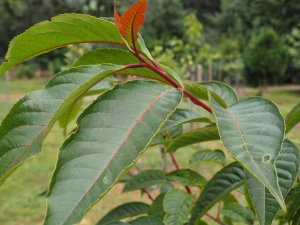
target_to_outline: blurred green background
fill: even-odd
[[[145,24],[142,31],[143,36],[154,57],[172,67],[184,78],[194,80],[209,80],[214,79],[229,83],[234,86],[242,98],[247,96],[261,94],[273,100],[285,116],[300,100],[300,1],[290,0],[184,0],[148,0],[148,9]],[[34,225],[41,224],[44,218],[46,203],[45,194],[57,157],[57,152],[64,138],[62,129],[57,125],[46,139],[42,153],[38,156],[27,161],[21,167],[0,189],[0,225]],[[44,20],[48,20],[55,15],[68,12],[85,13],[101,17],[113,16],[113,0],[0,0],[0,62],[4,59],[10,40],[34,24]],[[5,78],[0,78],[0,122],[16,101],[28,92],[43,88],[49,78],[62,69],[67,68],[80,56],[89,50],[99,47],[93,44],[70,46],[42,56],[11,69]],[[117,185],[105,198],[94,207],[80,225],[93,224],[111,208],[125,201],[139,199],[140,194],[136,192],[127,194],[121,194],[121,185]],[[138,163],[139,168],[163,168],[159,152],[156,148],[148,150]],[[178,151],[178,157],[182,166],[186,166],[191,152],[204,148],[222,148],[221,142],[190,146]],[[218,166],[203,165],[193,168],[209,179],[218,170]],[[300,146],[300,127],[296,126],[288,137]],[[121,12],[129,7],[135,0],[117,1]],[[86,100],[84,104],[89,104],[92,100]]]

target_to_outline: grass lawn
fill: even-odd
[[[42,223],[45,214],[46,206],[46,200],[45,196],[51,175],[54,169],[59,147],[63,141],[62,130],[56,125],[53,130],[46,139],[42,152],[39,156],[27,160],[0,188],[0,225],[37,225]],[[95,224],[98,219],[111,208],[129,200],[139,201],[140,192],[136,192],[125,194],[121,194],[121,185],[117,185],[98,203],[93,208],[82,221],[81,225]],[[271,88],[265,97],[272,99],[275,103],[279,105],[281,111],[285,116],[293,106],[300,102],[300,86],[291,88],[289,87],[279,87]],[[10,83],[10,93],[21,95],[28,91],[38,89],[46,83],[42,80],[18,80]],[[162,168],[159,151],[155,148],[148,150],[138,162],[138,168]],[[214,143],[205,143],[187,147],[178,151],[176,154],[182,166],[186,168],[190,154],[198,149],[222,147],[219,141]],[[220,167],[214,164],[208,165],[193,166],[193,169],[200,171],[205,177],[210,178]],[[0,121],[2,120],[15,101],[15,99],[7,100],[0,98]],[[299,136],[300,127],[298,126],[291,131],[288,137],[300,146],[300,134]],[[4,94],[8,90],[3,81],[0,81],[0,96]],[[244,96],[254,95],[257,90],[250,89],[246,89],[242,92]],[[207,217],[208,224],[214,224]],[[147,198],[143,197],[146,202],[148,202]]]

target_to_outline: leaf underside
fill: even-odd
[[[257,216],[261,225],[271,225],[273,220],[278,212],[280,207],[276,200],[264,186],[264,185],[248,172],[246,172],[246,181],[250,197],[254,207],[256,211]],[[299,172],[299,153],[297,148],[291,141],[285,140],[279,155],[275,162],[278,178],[279,184],[283,197],[285,198],[292,187]]]
[[[3,121],[0,127],[0,183],[4,181],[8,176],[7,175],[13,168],[26,159],[40,152],[42,142],[57,120],[67,111],[91,88],[106,77],[119,71],[118,73],[127,73],[138,76],[148,76],[155,79],[155,75],[148,70],[143,68],[122,70],[123,66],[110,64],[101,64],[99,65],[78,67],[64,71],[55,76],[48,84],[45,89],[31,93],[22,98],[12,109]]]
[[[182,98],[182,94],[179,90],[170,88],[154,82],[138,81],[118,85],[112,90],[107,92],[99,97],[95,102],[86,109],[77,121],[78,127],[77,131],[68,138],[61,148],[58,163],[51,182],[48,200],[48,207],[45,225],[69,225],[80,222],[80,221],[87,209],[97,202],[135,162],[149,144],[158,131],[168,118],[175,110]]]
[[[285,204],[279,186],[274,162],[279,154],[283,140],[285,130],[284,121],[278,109],[271,101],[257,97],[250,98],[239,102],[227,108],[224,108],[217,103],[211,95],[210,101],[217,121],[217,124],[221,139],[224,145],[234,158],[240,162],[249,171],[269,189],[272,194],[280,204],[282,208],[285,208]]]

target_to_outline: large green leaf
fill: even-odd
[[[257,216],[261,225],[271,225],[273,220],[278,212],[280,207],[276,200],[265,187],[262,183],[255,178],[252,174],[246,172],[246,181],[250,197],[254,207],[256,211]],[[275,162],[278,178],[279,184],[283,197],[285,198],[292,187],[299,172],[299,154],[298,149],[291,141],[285,140],[279,155]]]
[[[164,225],[164,223],[160,220],[158,218],[150,216],[143,216],[145,217],[141,217],[134,220],[128,223],[131,225]]]
[[[123,190],[125,192],[127,192],[141,189],[146,188],[148,188],[155,185],[159,185],[164,183],[168,180],[166,180],[165,172],[160,170],[146,170],[134,176],[129,180],[127,182]]]
[[[122,70],[123,66],[110,64],[100,64],[102,65],[77,67],[60,73],[53,78],[48,84],[45,89],[31,93],[20,100],[12,109],[2,123],[0,127],[0,184],[6,178],[8,173],[17,165],[22,162],[27,158],[40,152],[42,142],[57,120],[67,111],[91,88],[100,81],[110,75],[121,71],[139,76],[149,75],[151,79],[153,74],[144,68],[130,69]]]
[[[172,128],[179,125],[186,123],[195,122],[212,123],[211,120],[207,117],[199,113],[189,109],[177,109],[174,113],[169,119],[165,125],[160,132],[162,133],[163,132],[167,131]]]
[[[6,62],[3,63],[0,68],[0,74],[1,74],[13,66],[27,60],[52,50],[72,44],[83,43],[108,43],[110,44],[125,45],[119,34],[114,24],[106,20],[87,15],[79,14],[63,14],[52,18],[51,21],[44,21],[37,24],[16,37],[11,41],[6,57]]]
[[[171,151],[175,151],[180,148],[183,147],[193,144],[201,142],[209,141],[218,140],[220,139],[219,134],[217,128],[213,126],[208,126],[210,127],[205,127],[199,128],[189,132],[182,134],[170,141],[170,142],[167,146],[168,150]]]
[[[194,196],[190,195],[187,193],[181,190],[173,190],[169,192],[165,195],[163,207],[164,205],[164,210],[166,213],[165,221],[166,221],[165,225],[183,225],[185,221],[186,221],[188,217],[194,200]]]
[[[167,174],[166,176],[169,180],[174,181],[184,186],[195,186],[202,187],[206,184],[206,180],[203,176],[192,170],[188,169],[179,169],[181,170],[176,170]]]
[[[270,190],[283,209],[285,209],[285,205],[282,194],[280,190],[274,163],[280,151],[284,136],[285,128],[284,121],[277,107],[271,101],[257,97],[246,99],[235,104],[227,108],[224,108],[218,104],[214,97],[211,97],[210,100],[216,120],[221,139],[224,145],[235,159],[242,163],[245,168],[249,171]]]
[[[288,132],[295,126],[300,122],[300,103],[296,105],[287,116],[285,121],[286,123],[286,133]]]
[[[48,195],[48,202],[47,215],[45,221],[45,225],[71,225],[79,222],[86,211],[110,190],[110,189],[117,181],[136,161],[138,157],[142,154],[158,131],[175,110],[182,98],[182,94],[180,90],[167,87],[163,85],[153,82],[148,82],[139,80],[118,85],[112,90],[108,91],[102,95],[91,105],[81,115],[77,121],[78,127],[77,131],[70,136],[62,146],[59,155],[59,159],[51,183]]]
[[[234,162],[221,170],[210,180],[204,188],[201,194],[196,203],[196,205],[193,211],[191,220],[190,221],[190,225],[194,225],[195,221],[199,220],[199,219],[223,197],[230,192],[242,184],[244,180],[244,171],[242,167],[238,162]]]
[[[225,162],[225,155],[223,151],[218,149],[213,151],[208,149],[204,149],[204,150],[199,151],[193,154],[190,159],[189,163],[191,164],[196,163],[203,161],[209,161],[216,162],[222,164],[226,163]]]
[[[111,223],[112,222],[118,221],[124,219],[133,217],[145,214],[147,214],[149,209],[149,205],[142,202],[129,202],[131,203],[126,203],[117,207],[106,214],[97,224],[98,225],[106,225]]]
[[[186,81],[185,86],[192,94],[201,99],[209,101],[209,93],[213,96],[218,103],[224,107],[227,107],[232,105],[237,102],[237,96],[234,90],[228,85],[224,83],[217,81],[208,81],[200,83],[190,82],[192,81]]]

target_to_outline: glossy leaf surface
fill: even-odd
[[[120,45],[125,45],[119,34],[114,24],[106,20],[87,15],[79,14],[63,14],[52,18],[51,21],[45,21],[37,24],[16,37],[11,42],[6,57],[5,56],[6,61],[0,67],[0,75],[13,66],[37,56],[58,48],[64,47],[71,44],[84,43],[108,43]]]

